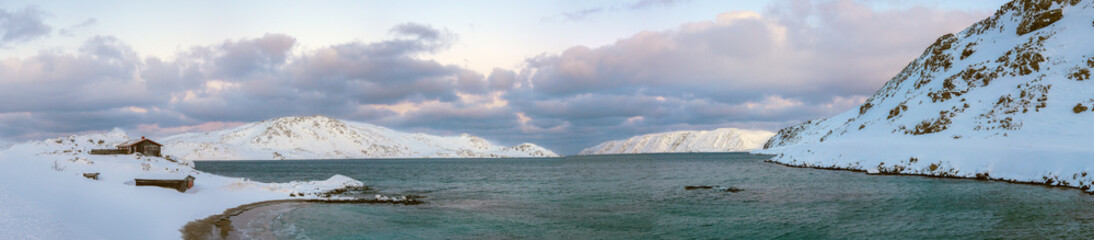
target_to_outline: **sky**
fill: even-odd
[[[1004,0],[935,1],[885,0],[780,0],[756,1],[681,0],[576,1],[481,1],[96,1],[0,1],[0,145],[122,127],[133,135],[166,136],[184,132],[216,130],[282,116],[319,115],[380,125],[402,131],[442,135],[473,134],[507,146],[530,141],[562,154],[571,154],[604,141],[657,132],[732,127],[773,131],[812,119],[826,117],[857,107],[942,34],[957,32],[995,12]]]

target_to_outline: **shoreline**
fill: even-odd
[[[409,197],[409,201],[400,201],[378,196],[376,199],[368,198],[345,198],[339,199],[319,198],[285,199],[262,201],[246,204],[227,209],[220,213],[201,219],[192,220],[179,229],[183,239],[240,239],[244,237],[266,239],[274,237],[268,224],[270,219],[290,210],[315,204],[391,204],[414,205],[425,203],[417,200],[420,196]],[[1013,184],[1019,184],[1071,190],[1077,190],[1089,196],[1094,196],[1094,192],[1074,186],[1055,184],[1051,182],[1021,181],[981,175],[973,176],[935,175],[915,173],[873,172],[861,169],[830,166],[820,166],[798,165],[768,159],[761,161],[786,167],[838,171],[859,172],[868,175],[880,175],[911,176],[931,178],[988,181],[995,181]],[[326,194],[339,194],[345,192],[335,190]],[[750,153],[754,155],[775,155]]]
[[[228,209],[221,214],[217,214],[201,219],[197,219],[189,222],[179,229],[183,239],[240,239],[244,233],[237,227],[255,228],[252,224],[257,219],[261,219],[265,213],[283,210],[289,210],[314,204],[392,204],[413,205],[422,204],[422,201],[396,201],[372,199],[280,199],[251,203]],[[267,232],[260,232],[260,234],[270,234]],[[261,235],[268,237],[273,236]]]
[[[1011,179],[997,178],[993,178],[989,176],[980,175],[972,177],[966,177],[947,175],[933,175],[917,173],[895,173],[885,172],[871,173],[866,170],[850,168],[834,167],[816,166],[796,165],[770,160],[763,160],[765,162],[793,168],[802,168],[823,170],[836,171],[844,171],[865,173],[867,175],[909,176],[932,178],[970,180],[1006,182],[1004,183],[1039,186],[1049,188],[1056,188],[1072,190],[1077,190],[1085,194],[1094,196],[1094,192],[1089,191],[1080,187],[1054,184],[1056,182],[1046,182],[1020,181]]]

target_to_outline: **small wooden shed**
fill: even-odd
[[[146,156],[152,156],[161,157],[161,149],[163,145],[142,136],[141,139],[135,139],[127,141],[116,146],[120,151],[124,151],[126,154],[141,153]]]
[[[167,188],[174,189],[180,192],[184,192],[194,186],[194,182],[195,178],[189,175],[184,178],[180,180],[154,179],[134,179],[136,186],[155,186]]]

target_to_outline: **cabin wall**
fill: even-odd
[[[157,157],[161,156],[161,149],[159,146],[149,142],[144,142],[134,146],[134,150],[135,152],[139,152],[147,156],[157,156]]]

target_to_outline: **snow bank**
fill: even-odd
[[[966,139],[959,141],[940,139],[936,140],[891,138],[878,139],[860,138],[842,138],[815,144],[801,144],[755,151],[752,153],[775,154],[773,161],[796,166],[839,169],[860,170],[873,174],[907,174],[999,180],[1046,184],[1050,185],[1073,187],[1092,192],[1090,188],[1094,181],[1094,170],[1092,160],[1094,149],[1080,148],[1061,142],[1090,140],[1083,138],[1059,138],[1040,141],[1029,139]]]
[[[318,198],[321,193],[345,187],[362,187],[363,183],[338,174],[325,181],[278,183],[262,183],[210,174],[194,170],[192,162],[134,155],[87,155],[89,149],[107,148],[128,138],[123,131],[115,130],[107,133],[67,137],[15,145],[0,152],[0,236],[7,238],[28,239],[178,239],[181,235],[179,229],[187,222],[220,213],[226,209],[253,202],[293,198],[289,194]],[[173,189],[155,187],[135,186],[132,179],[151,176],[181,179],[188,175],[196,178],[194,187],[183,194]],[[100,173],[98,180],[87,179],[81,175],[92,172]]]

